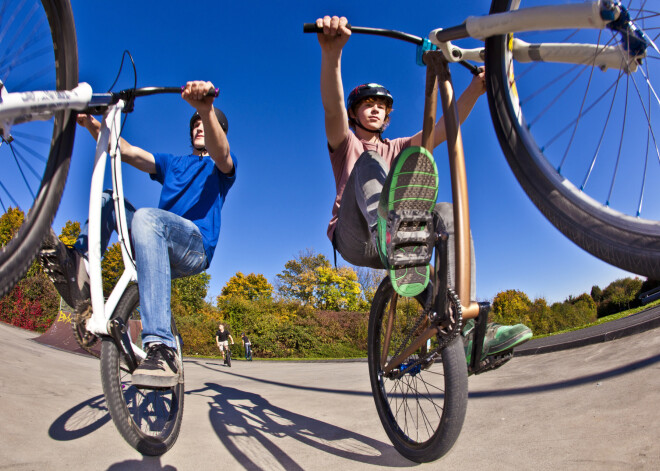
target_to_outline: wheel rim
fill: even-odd
[[[660,55],[652,46],[647,49],[648,58],[630,74],[614,69],[600,70],[597,62],[584,65],[512,61],[509,54],[506,69],[509,73],[509,94],[518,114],[521,132],[530,140],[528,147],[536,149],[537,165],[552,178],[558,178],[573,195],[574,199],[584,199],[584,203],[606,208],[616,216],[660,221],[660,186],[649,183],[660,180],[660,100],[655,94],[660,92],[660,84],[654,85],[654,79],[660,72]],[[513,47],[512,39],[535,43],[588,43],[622,48],[621,34],[607,29],[518,33],[509,38],[507,51]],[[625,2],[635,24],[652,34],[651,40],[658,41],[659,13],[645,11],[640,1]]]
[[[407,447],[422,448],[434,439],[440,429],[445,411],[446,376],[442,359],[438,356],[432,364],[419,364],[420,353],[419,349],[399,367],[399,371],[406,370],[400,377],[384,373],[379,363],[376,367],[379,386],[377,394],[394,433],[393,442],[399,441]],[[392,337],[387,354],[388,360],[394,355],[403,350],[409,343],[409,333],[423,316],[423,309],[415,299],[409,298],[398,299],[395,319],[392,330]],[[380,309],[381,315],[376,325],[375,339],[376,343],[375,352],[379,358],[382,353],[391,300]],[[430,340],[430,352],[437,346],[437,338]]]
[[[52,221],[66,177],[75,128],[75,123],[69,112],[61,111],[49,120],[16,124],[0,140],[0,161],[3,169],[0,175],[0,216],[14,229],[20,226],[19,231],[10,231],[0,234],[0,262],[3,272],[0,294],[24,273],[37,250],[44,230]],[[8,92],[39,90],[58,90],[72,88],[77,84],[78,78],[75,32],[69,4],[51,0],[42,2],[31,0],[26,1],[10,0],[2,3],[0,9],[0,79]],[[51,36],[49,20],[55,25]]]

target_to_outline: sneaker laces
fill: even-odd
[[[153,343],[155,344],[150,344],[147,350],[147,361],[152,358],[156,361],[158,353],[163,358],[170,368],[174,373],[178,373],[178,366],[176,360],[176,355],[173,349],[164,344],[160,343]]]

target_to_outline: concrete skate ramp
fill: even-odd
[[[443,459],[418,466],[396,453],[378,419],[371,392],[367,362],[309,362],[233,361],[231,369],[218,360],[185,358],[185,406],[182,430],[175,446],[162,457],[143,457],[124,442],[111,421],[104,401],[98,361],[88,356],[74,355],[29,340],[36,334],[0,323],[0,456],[3,469],[65,471],[73,469],[159,471],[256,470],[438,471],[467,468],[477,470],[659,470],[660,462],[660,330],[654,329],[611,341],[537,355],[518,356],[498,370],[470,377],[467,417],[456,445]]]
[[[91,349],[96,355],[92,355],[87,351],[80,347],[73,334],[73,318],[74,314],[65,310],[61,310],[56,319],[48,330],[40,336],[33,339],[34,341],[62,350],[85,355],[100,356],[101,342],[97,342]],[[134,343],[141,332],[141,325],[140,321],[130,321],[131,325],[131,337]]]

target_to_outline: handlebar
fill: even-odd
[[[414,44],[418,46],[418,48],[427,48],[430,43],[429,41],[421,37],[398,31],[385,29],[354,26],[347,24],[346,27],[354,33],[387,37],[400,40]],[[316,23],[304,23],[303,28],[303,33],[323,33],[323,28],[317,26]],[[481,72],[480,68],[465,61],[459,61],[458,63],[469,70],[473,75],[477,76]]]
[[[142,88],[133,88],[122,90],[117,92],[99,93],[94,93],[87,109],[84,110],[83,113],[94,114],[103,114],[108,106],[118,103],[120,100],[124,100],[127,104],[123,112],[131,112],[133,109],[133,103],[135,98],[145,96],[170,93],[174,93],[181,94],[185,87],[144,87]],[[216,97],[219,95],[219,88],[213,90],[209,90],[206,95]]]

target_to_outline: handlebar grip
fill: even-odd
[[[303,26],[303,33],[321,33],[323,32],[323,28],[316,25],[316,23],[304,23]],[[347,29],[352,30],[352,26],[348,23],[346,26]]]
[[[206,93],[206,96],[210,96],[217,97],[219,96],[219,88],[214,88],[216,89],[210,90]],[[180,87],[180,90],[182,93],[185,88],[185,86],[181,86],[183,87]]]
[[[320,28],[315,24],[317,23],[304,23],[303,28],[303,33],[317,33],[322,32],[322,28]]]

